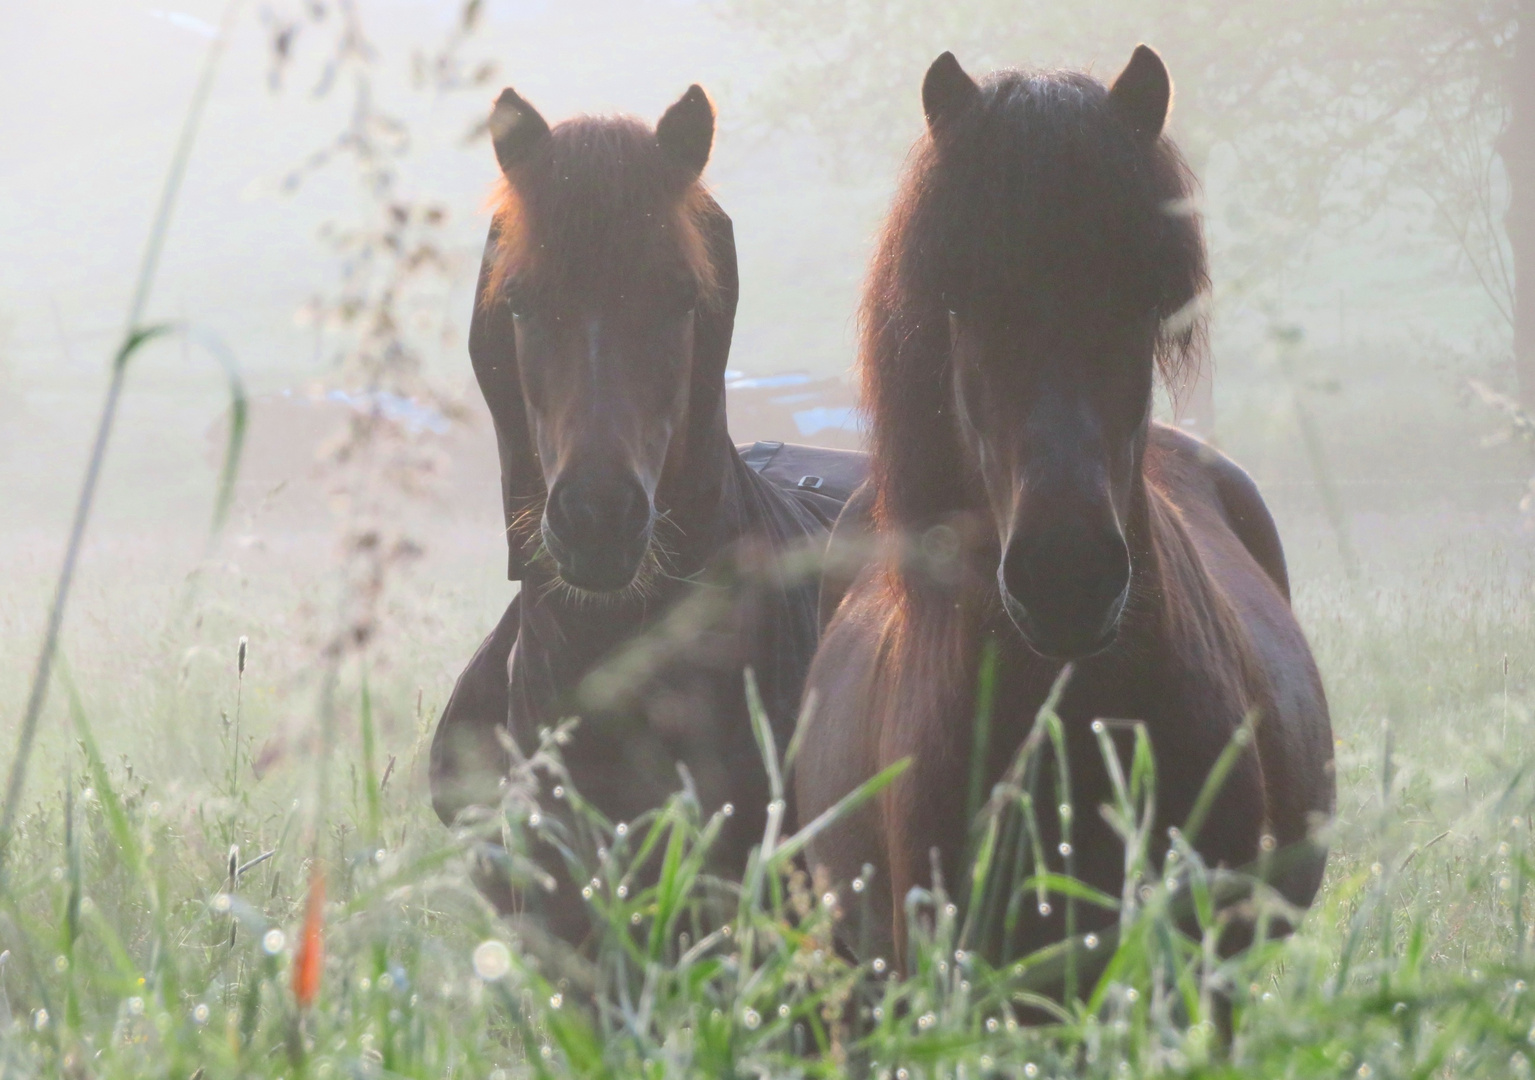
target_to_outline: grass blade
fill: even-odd
[[[771,797],[775,802],[784,798],[784,786],[774,734],[758,689],[755,673],[748,667],[743,672],[746,697],[753,732],[768,775]]]
[[[383,818],[380,789],[376,769],[376,743],[371,696],[367,675],[365,670],[362,675],[359,725],[362,743],[365,794],[367,806],[370,845],[376,847],[383,841]]]
[[[910,766],[910,758],[903,758],[886,768],[843,797],[792,836],[777,845],[770,858],[774,865],[781,866],[796,856],[819,834],[881,792],[903,773]]]
[[[1243,724],[1234,731],[1206,778],[1186,821],[1182,833],[1190,847],[1195,846],[1200,831],[1230,771],[1236,763],[1237,759],[1250,745],[1257,714],[1249,714]]]

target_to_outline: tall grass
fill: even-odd
[[[1225,959],[1212,947],[1221,877],[1202,866],[1185,839],[1171,868],[1140,865],[1154,780],[1146,753],[1134,754],[1111,809],[1142,882],[1118,898],[1075,891],[1075,902],[1116,907],[1115,932],[992,970],[972,950],[979,922],[1011,900],[1073,895],[1069,882],[993,880],[995,851],[1023,819],[1031,772],[1057,721],[1047,709],[1008,780],[980,806],[963,919],[955,883],[907,897],[914,941],[908,970],[896,976],[886,957],[855,964],[833,946],[839,901],[788,859],[804,840],[768,830],[745,883],[711,877],[704,856],[719,823],[685,794],[634,822],[604,822],[569,783],[558,756],[567,728],[550,730],[496,815],[453,835],[432,820],[416,773],[386,763],[419,755],[419,733],[378,727],[378,713],[409,714],[411,702],[379,694],[356,669],[336,691],[343,707],[329,809],[305,837],[315,788],[302,758],[228,784],[225,755],[209,755],[207,772],[150,779],[99,751],[93,719],[107,690],[64,683],[74,737],[60,782],[17,822],[14,877],[0,904],[5,999],[0,1056],[8,1075],[170,1076],[658,1076],[1521,1076],[1535,1019],[1530,993],[1529,839],[1535,795],[1525,761],[1534,729],[1517,694],[1502,742],[1501,665],[1476,670],[1467,657],[1506,651],[1528,664],[1530,603],[1440,578],[1375,598],[1377,646],[1409,704],[1398,728],[1397,783],[1382,796],[1374,679],[1348,665],[1363,647],[1355,603],[1340,591],[1317,589],[1297,596],[1336,688],[1341,797],[1328,885],[1297,934]],[[580,954],[540,934],[536,921],[498,921],[471,881],[490,858],[523,889],[540,890],[545,870],[528,856],[536,840],[565,852],[597,934]],[[1037,997],[1036,987],[1074,955],[1082,981],[1064,1001]],[[309,934],[323,943],[316,986],[297,985],[294,954]],[[245,693],[232,644],[227,684],[210,692],[206,716]],[[1218,994],[1233,1001],[1235,1039],[1223,1050],[1215,1021]],[[307,917],[316,864],[327,886],[319,917]],[[561,813],[539,810],[537,786],[562,789]],[[213,745],[229,738],[217,720],[190,738]],[[1472,596],[1471,610],[1449,611],[1446,599]]]

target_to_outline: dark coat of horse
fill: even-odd
[[[436,730],[430,759],[434,808],[450,824],[468,807],[495,806],[510,763],[505,736],[525,755],[537,748],[540,730],[572,715],[581,718],[563,759],[582,796],[616,824],[656,808],[690,775],[704,813],[735,807],[714,850],[721,866],[738,874],[763,828],[770,790],[747,712],[742,669],[752,667],[781,753],[787,743],[818,634],[815,572],[785,570],[784,556],[824,547],[831,522],[866,472],[862,453],[781,446],[768,471],[744,461],[726,433],[724,378],[738,293],[732,224],[699,182],[715,132],[713,106],[695,85],[652,128],[629,117],[579,117],[552,128],[511,89],[499,98],[490,125],[505,180],[487,246],[468,344],[476,376],[494,419],[501,463],[511,571],[522,589],[459,680]],[[561,892],[544,907],[554,930],[570,940],[584,934],[584,904],[554,865]],[[822,478],[803,485],[776,485],[767,476],[787,470]],[[504,906],[515,897],[487,889]]]
[[[1196,844],[1209,866],[1248,867],[1272,838],[1283,851],[1275,885],[1298,906],[1314,898],[1326,859],[1315,830],[1333,809],[1332,735],[1323,686],[1291,607],[1283,554],[1273,522],[1250,477],[1211,447],[1150,419],[1155,368],[1167,376],[1199,357],[1201,326],[1194,314],[1207,282],[1201,225],[1190,204],[1194,181],[1163,130],[1172,88],[1159,56],[1142,45],[1111,89],[1084,74],[1002,71],[976,84],[947,52],[930,69],[922,90],[929,131],[916,148],[875,256],[862,308],[861,377],[872,424],[871,479],[846,508],[833,536],[870,531],[880,544],[850,589],[822,596],[830,619],[806,687],[818,705],[797,766],[798,811],[807,820],[886,766],[908,757],[911,766],[883,795],[812,844],[811,861],[843,889],[869,864],[875,872],[870,922],[847,935],[902,963],[908,938],[903,905],[910,888],[930,885],[935,850],[947,885],[962,899],[978,671],[988,645],[997,656],[982,798],[1014,759],[1064,664],[1075,665],[1057,709],[1066,730],[1075,877],[1117,898],[1124,884],[1124,845],[1098,811],[1111,798],[1110,776],[1091,726],[1096,717],[1144,722],[1156,761],[1155,860],[1167,850],[1167,828],[1183,825],[1213,764],[1250,714],[1256,735],[1228,775]],[[1029,902],[1015,937],[983,944],[994,960],[1018,956],[1064,936],[1063,900],[1040,911]],[[1065,872],[1057,813],[1039,812],[1050,871]],[[1110,724],[1119,756],[1128,763],[1130,729]],[[1076,924],[1083,931],[1114,916],[1092,908]],[[1055,808],[1060,792],[1037,792],[1036,806]],[[855,922],[865,900],[844,897]]]

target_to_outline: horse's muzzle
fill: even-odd
[[[1094,538],[1079,538],[1062,533],[1035,539],[1016,538],[1007,546],[998,569],[998,583],[1007,615],[1033,650],[1047,658],[1067,660],[1080,659],[1108,648],[1114,642],[1129,593],[1131,563],[1123,538],[1117,535]]]
[[[588,479],[576,478],[558,480],[551,486],[541,526],[543,542],[558,567],[560,577],[568,584],[589,592],[616,592],[632,584],[649,550],[652,537],[653,512],[649,496],[636,478]]]

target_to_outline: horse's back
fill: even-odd
[[[737,450],[744,462],[791,500],[806,509],[827,529],[831,528],[851,495],[866,479],[868,472],[868,458],[865,452],[775,441],[759,441],[755,443],[738,445]]]
[[[1334,798],[1331,725],[1325,694],[1310,648],[1291,609],[1284,557],[1277,529],[1253,481],[1239,466],[1210,446],[1173,428],[1155,425],[1147,448],[1147,476],[1178,511],[1209,577],[1241,624],[1259,684],[1253,687],[1253,701],[1267,704],[1257,719],[1257,739],[1269,820],[1267,824],[1282,845],[1299,846],[1313,833],[1318,819],[1331,814]],[[1276,883],[1295,903],[1308,904],[1320,882],[1322,859],[1318,854],[1304,857]]]
[[[1277,527],[1255,483],[1246,471],[1215,447],[1175,427],[1153,423],[1148,444],[1148,466],[1154,475],[1177,478],[1176,486],[1184,498],[1194,495],[1216,512],[1288,602],[1290,594],[1287,566]]]

